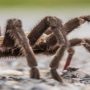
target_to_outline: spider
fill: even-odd
[[[69,64],[74,53],[74,49],[73,51],[72,47],[77,45],[79,44],[83,44],[84,47],[89,50],[89,43],[90,43],[89,39],[79,39],[67,40],[66,35],[67,34],[73,30],[74,28],[78,27],[78,26],[86,21],[90,21],[90,17],[89,16],[85,16],[73,19],[63,25],[62,26],[62,22],[59,18],[55,17],[47,16],[32,30],[30,34],[26,37],[24,31],[23,33],[22,24],[21,20],[16,19],[12,19],[8,20],[6,27],[6,30],[4,39],[0,49],[0,53],[1,57],[4,56],[18,56],[22,55],[22,54],[26,56],[28,64],[31,68],[30,74],[31,78],[34,78],[39,79],[40,77],[39,70],[37,68],[37,64],[36,59],[34,53],[36,51],[37,51],[38,47],[36,44],[37,41],[43,33],[44,33],[50,36],[47,38],[46,42],[42,42],[40,47],[44,47],[44,51],[47,50],[47,46],[48,48],[51,42],[51,45],[56,47],[58,47],[53,49],[55,49],[54,51],[58,50],[57,51],[50,65],[51,69],[50,71],[53,78],[58,81],[61,82],[63,82],[62,78],[59,76],[56,70],[58,68],[59,64],[59,62],[62,58],[65,50],[68,49],[69,55],[67,61],[68,61],[65,66],[64,69],[66,69]],[[34,52],[33,51],[34,49]]]

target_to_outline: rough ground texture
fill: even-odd
[[[64,84],[58,83],[57,81],[53,80],[49,72],[49,64],[51,60],[54,57],[52,56],[43,55],[39,54],[41,55],[36,55],[36,57],[38,61],[38,66],[39,64],[38,69],[39,67],[41,75],[41,79],[39,80],[30,79],[29,76],[29,67],[27,65],[25,57],[13,58],[1,58],[0,61],[0,90],[50,90],[48,89],[55,90],[73,90],[71,89],[76,90],[90,90],[90,74],[89,70],[90,66],[89,60],[90,59],[84,60],[84,58],[80,58],[80,60],[77,60],[77,59],[80,54],[81,53],[77,52],[78,54],[78,55],[74,57],[72,62],[71,67],[76,67],[74,68],[70,68],[66,71],[62,71],[63,66],[65,62],[65,57],[60,64],[60,66],[58,70],[59,74],[62,75],[62,76],[64,80]],[[66,54],[65,56],[67,56]],[[89,58],[89,54],[88,57]]]

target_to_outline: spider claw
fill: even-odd
[[[63,80],[61,76],[59,76],[56,70],[57,69],[51,69],[50,71],[52,76],[55,80],[60,82],[63,83]]]
[[[40,79],[40,77],[39,70],[35,67],[31,68],[31,69],[30,73],[31,71],[30,75],[31,73],[30,77],[34,79]]]

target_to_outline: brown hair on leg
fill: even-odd
[[[12,25],[13,25],[11,30],[9,31],[12,33],[12,37],[15,39],[15,43],[18,45],[21,45],[24,50],[26,56],[27,62],[29,67],[31,67],[31,78],[39,79],[40,77],[39,72],[37,68],[37,64],[35,56],[32,49],[26,36],[25,35],[24,30],[23,32],[21,20],[16,19],[12,19]]]

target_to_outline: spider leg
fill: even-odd
[[[69,44],[70,42],[69,47],[67,51],[68,51],[68,55],[64,68],[64,70],[67,70],[69,65],[70,65],[72,58],[75,52],[73,48],[74,47],[78,45],[81,45],[83,40],[84,39],[79,39],[77,38],[69,40]]]
[[[72,58],[74,54],[74,49],[73,48],[69,48],[68,51],[68,55],[64,68],[64,70],[68,70],[67,69],[71,62]]]
[[[31,45],[34,45],[41,35],[48,30],[47,29],[50,29],[50,27],[52,27],[52,25],[51,24],[53,24],[53,25],[56,23],[52,22],[53,18],[56,18],[51,16],[47,16],[47,17],[45,17],[44,19],[41,20],[41,22],[37,26],[33,28],[33,30],[31,31],[30,34],[28,35],[29,41]],[[54,30],[51,29],[52,31]],[[61,22],[61,21],[60,22]],[[61,25],[61,24],[60,24]],[[62,27],[62,26],[61,27]]]
[[[52,31],[53,31],[60,46],[60,47],[56,53],[56,54],[50,64],[51,70],[50,70],[52,77],[56,80],[60,82],[63,82],[62,78],[59,76],[56,70],[58,68],[59,64],[59,63],[61,60],[64,54],[64,52],[67,46],[67,40],[63,33],[62,33],[60,25],[58,26],[57,22],[58,23],[57,21],[56,25],[57,23],[56,27],[53,28],[52,26]]]
[[[17,45],[15,45],[15,40],[12,36],[12,33],[9,31],[12,29],[13,25],[13,20],[11,19],[10,18],[7,22],[5,33],[5,36],[3,42],[0,47],[0,57],[4,57],[13,56],[18,56],[23,55],[21,49],[22,48]]]
[[[9,30],[9,32],[13,35],[11,36],[15,39],[15,43],[18,45],[21,45],[23,48],[26,56],[27,62],[29,67],[31,67],[31,72],[30,75],[31,73],[31,78],[34,78],[39,79],[40,77],[39,72],[37,68],[37,64],[35,56],[32,49],[26,36],[25,35],[24,30],[23,32],[21,20],[16,19],[12,19],[12,29]]]
[[[90,39],[83,39],[84,41],[84,43],[82,44],[86,49],[89,53],[90,51]]]
[[[70,33],[71,32],[76,28],[77,28],[81,25],[87,21],[88,22],[90,22],[90,15],[85,15],[87,16],[81,16],[70,20],[64,24],[64,30],[66,34]]]
[[[47,54],[55,54],[58,49],[60,46],[58,43],[56,45],[52,45],[47,48],[46,51]]]
[[[34,45],[40,36],[44,33],[47,28],[48,30],[49,25],[47,23],[47,18],[49,17],[46,17],[42,20],[41,21],[37,26],[33,28],[33,30],[29,33],[28,38],[31,45]]]
[[[41,22],[37,26],[33,28],[33,30],[30,32],[30,34],[28,35],[28,38],[29,38],[29,42],[31,45],[35,53],[37,53],[37,52],[45,52],[47,49],[48,48],[47,42],[46,43],[40,43],[39,45],[34,44],[37,42],[38,39],[40,38],[41,35],[43,35],[44,33],[47,33],[47,35],[54,31],[51,29],[52,26],[51,26],[51,22],[54,25],[54,22],[51,21],[53,20],[54,17],[50,16],[45,17],[44,19],[41,20]],[[61,21],[60,21],[61,22]],[[60,25],[61,25],[61,24]],[[61,26],[62,27],[62,26]],[[52,50],[53,51],[53,50]]]
[[[11,48],[7,47],[0,47],[0,57],[8,57],[11,56],[9,57],[15,56],[13,57],[17,56],[17,57],[22,55],[23,56],[22,52],[21,51],[21,47],[20,49],[17,45],[17,47],[9,47]]]
[[[73,31],[73,30],[77,28],[84,23],[85,23],[85,20],[83,18],[77,17],[75,18],[74,18],[70,20],[64,24],[63,30],[66,35]]]
[[[58,81],[61,82],[63,82],[62,78],[59,76],[56,70],[58,68],[60,60],[61,60],[63,55],[64,55],[64,52],[66,48],[66,46],[62,45],[61,46],[56,53],[56,54],[53,59],[50,65],[51,69],[51,73],[53,78]]]
[[[87,16],[82,16],[74,18],[68,21],[64,24],[62,29],[65,34],[69,34],[71,32],[75,29],[78,28],[78,27],[86,22],[90,22],[90,15],[85,15]],[[50,30],[49,31],[50,33]],[[48,32],[48,31],[47,30],[47,32]]]

